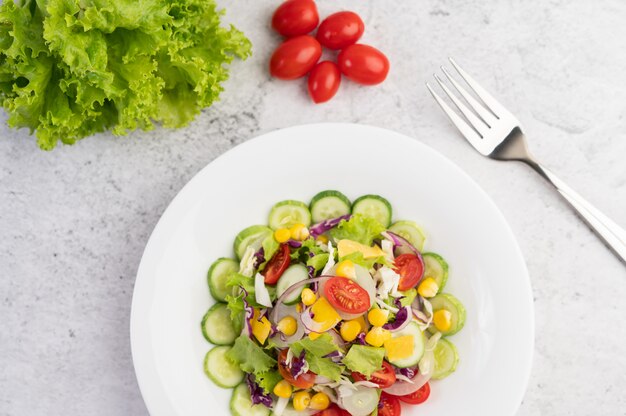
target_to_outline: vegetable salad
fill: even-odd
[[[253,225],[240,232],[234,242],[235,258],[221,258],[213,263],[208,273],[209,292],[217,302],[205,315],[201,324],[204,337],[216,346],[207,353],[203,367],[208,377],[221,387],[234,388],[230,408],[233,415],[305,415],[400,416],[402,409],[401,402],[412,405],[424,402],[430,394],[430,380],[442,379],[455,371],[458,360],[457,347],[447,338],[463,328],[466,311],[459,300],[444,290],[448,276],[448,265],[441,255],[424,251],[425,235],[414,222],[406,220],[392,222],[392,206],[379,195],[365,195],[352,202],[339,191],[322,191],[308,204],[291,200],[279,202],[272,207],[267,225]]]

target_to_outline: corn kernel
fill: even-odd
[[[278,322],[277,329],[285,335],[287,336],[291,336],[296,333],[297,327],[297,323],[296,319],[291,316],[286,316]]]
[[[369,311],[367,316],[369,321],[371,325],[380,327],[387,323],[389,314],[390,311],[376,308]]]
[[[369,344],[375,347],[381,347],[385,341],[391,338],[391,335],[389,331],[381,328],[382,327],[374,327],[366,334],[365,341]]]
[[[288,241],[291,237],[291,233],[289,229],[283,228],[278,228],[274,233],[274,237],[276,241],[280,243],[284,243]]]
[[[291,227],[289,231],[290,231],[291,237],[295,240],[302,241],[309,237],[309,231],[305,225],[304,224],[298,223]]]
[[[429,277],[423,280],[420,284],[418,288],[418,292],[421,296],[425,298],[429,298],[435,296],[439,289],[438,285],[435,279]]]
[[[328,408],[330,404],[330,400],[329,398],[325,393],[319,392],[312,396],[309,406],[311,409],[318,410],[324,410]]]
[[[308,288],[305,288],[301,293],[301,299],[303,304],[307,306],[314,304],[317,299],[315,292]]]
[[[317,237],[316,240],[324,244],[327,244],[329,241],[328,237],[322,234]]]
[[[340,334],[343,340],[350,342],[354,340],[358,335],[361,331],[361,324],[356,320],[348,320],[350,321],[345,321],[342,325],[340,329]]]
[[[302,411],[306,409],[309,405],[311,401],[311,397],[309,393],[306,391],[302,391],[295,393],[295,394],[293,398],[293,404],[294,410],[298,411]]]
[[[335,273],[336,276],[344,277],[352,279],[355,279],[356,277],[355,267],[353,262],[349,260],[343,260],[337,264],[337,267]]]
[[[296,311],[299,313],[301,313],[303,309],[303,307],[301,303],[297,303],[299,304],[296,304]]]
[[[450,330],[452,323],[451,321],[452,315],[450,311],[443,309],[434,312],[433,319],[434,324],[436,328],[440,331],[446,331]]]
[[[291,396],[292,390],[292,386],[285,380],[280,380],[275,386],[273,390],[273,393],[277,396],[283,398],[288,398]]]

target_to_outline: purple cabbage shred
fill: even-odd
[[[305,353],[304,349],[299,356],[300,357],[293,357],[291,363],[291,367],[290,369],[292,377],[295,379],[306,372],[306,362],[304,357]]]
[[[290,247],[295,248],[299,248],[303,245],[302,244],[301,242],[296,240],[291,239],[287,241],[287,243]]]
[[[361,345],[366,345],[365,336],[367,335],[363,332],[360,332],[355,340],[355,342]]]
[[[351,217],[350,213],[346,215],[335,218],[326,220],[316,224],[309,228],[310,235],[314,238],[330,230],[335,227],[343,220],[348,221]]]
[[[271,408],[273,402],[271,396],[264,391],[253,379],[252,374],[247,374],[246,379],[246,383],[250,392],[252,402],[254,405],[261,404],[269,408]]]
[[[416,369],[414,368],[408,367],[410,368],[401,368],[399,369],[399,373],[406,377],[410,379],[413,379],[417,373]]]
[[[255,259],[254,268],[257,269],[261,264],[265,262],[264,251],[263,247],[261,247],[254,255]]]
[[[384,329],[393,331],[401,327],[405,323],[407,319],[412,319],[412,314],[409,307],[402,307],[396,314],[394,321],[383,325]]]

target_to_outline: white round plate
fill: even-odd
[[[288,199],[307,201],[320,190],[337,189],[354,199],[363,194],[378,194],[387,198],[393,206],[395,219],[410,219],[418,222],[427,234],[426,250],[441,253],[451,267],[446,291],[458,297],[467,309],[466,326],[450,339],[458,346],[460,361],[456,372],[445,380],[433,382],[430,400],[418,407],[402,409],[405,415],[443,416],[456,415],[507,416],[514,414],[520,405],[529,378],[534,340],[533,305],[529,277],[520,249],[502,214],[476,183],[448,159],[416,140],[384,129],[350,124],[316,124],[295,127],[273,132],[241,144],[210,163],[183,188],[164,213],[148,242],[138,272],[133,299],[131,321],[132,356],[141,392],[152,416],[228,416],[231,391],[217,387],[203,374],[203,358],[211,346],[201,335],[200,320],[213,302],[207,288],[206,271],[217,257],[232,256],[232,241],[240,230],[252,224],[265,224],[270,207],[277,201]]]

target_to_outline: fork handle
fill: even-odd
[[[572,189],[547,168],[534,161],[527,161],[529,165],[555,187],[558,192],[572,205],[583,219],[592,229],[614,252],[626,265],[626,231],[587,201],[580,195]]]

